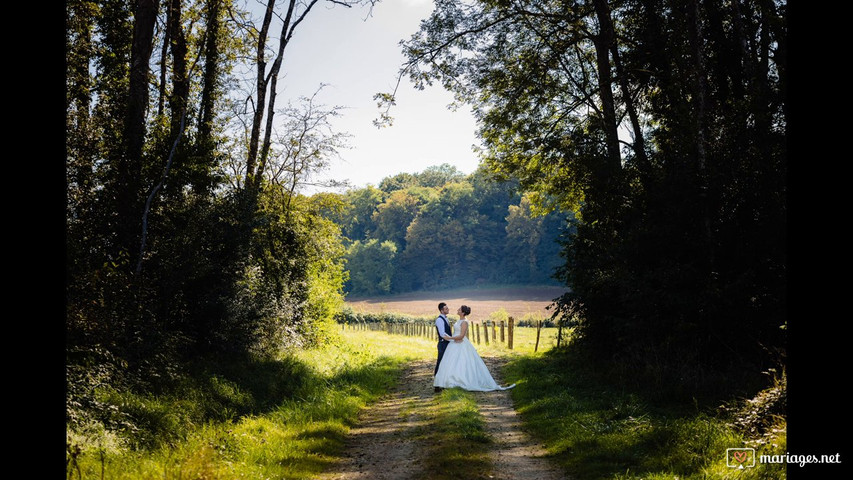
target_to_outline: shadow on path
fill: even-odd
[[[496,474],[494,478],[501,480],[559,480],[569,478],[546,457],[548,453],[542,445],[536,442],[524,430],[520,416],[514,408],[510,392],[506,391],[477,393],[481,413],[485,419],[487,432],[493,440],[492,460]],[[498,384],[505,385],[499,373],[506,360],[493,357],[482,357]]]
[[[429,422],[422,414],[427,411],[433,396],[432,377],[435,360],[421,360],[412,363],[403,373],[397,388],[387,397],[366,409],[362,414],[357,427],[352,429],[346,441],[343,458],[327,472],[315,478],[322,480],[389,479],[423,478],[422,467],[422,456],[427,450],[418,446],[418,435]]]

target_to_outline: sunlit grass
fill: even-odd
[[[273,369],[287,363],[285,370],[303,378],[293,379],[294,390],[262,388],[263,375],[248,366],[231,372],[229,377],[214,375],[196,379],[178,393],[156,396],[104,390],[103,399],[115,402],[116,410],[128,410],[147,431],[119,432],[105,430],[102,425],[94,424],[89,428],[66,431],[70,448],[67,471],[69,478],[100,478],[121,479],[248,479],[271,478],[290,479],[309,478],[327,468],[341,451],[345,437],[354,425],[360,410],[393,387],[405,365],[412,360],[434,356],[435,346],[431,341],[371,332],[347,332],[335,346],[295,351],[264,368]],[[255,409],[253,414],[237,414],[240,409]],[[275,398],[260,398],[264,391]],[[219,399],[210,399],[210,395],[221,395]]]
[[[510,355],[522,355],[549,350],[557,345],[558,328],[541,328],[538,349],[536,343],[537,329],[533,327],[514,327],[513,342],[513,348],[509,350],[508,343],[509,332],[507,327],[504,328],[504,339],[501,343],[500,326],[493,328],[489,326],[489,340],[487,344],[483,326],[479,324],[480,336],[478,343],[476,333],[479,322],[475,322],[471,327],[472,332],[469,338],[481,354],[493,356]],[[408,336],[401,334],[392,334],[391,337],[407,338],[419,345],[426,345],[433,349],[428,355],[435,355],[435,346],[437,341],[434,337],[427,338],[420,336]],[[363,335],[370,331],[357,330],[354,326],[347,326],[342,328],[343,334],[351,338],[355,335]],[[571,334],[571,330],[563,328],[563,343]],[[451,323],[456,322],[455,317],[450,316]],[[429,334],[434,336],[434,329],[431,329]]]
[[[444,389],[440,394],[435,396],[424,414],[430,420],[422,432],[422,443],[427,450],[424,460],[424,468],[419,478],[427,479],[436,478],[436,472],[440,472],[440,477],[450,479],[482,479],[493,478],[493,466],[489,457],[489,451],[492,441],[488,434],[474,394],[458,388]]]
[[[359,412],[394,387],[408,362],[435,359],[435,339],[377,332],[341,329],[341,339],[332,347],[294,351],[273,362],[226,366],[198,372],[178,390],[158,395],[117,391],[104,387],[99,398],[134,419],[135,430],[105,429],[101,423],[69,431],[68,478],[150,479],[307,479],[329,468],[342,452],[344,440],[357,419]],[[726,449],[752,445],[709,406],[670,404],[649,400],[640,392],[630,392],[606,378],[596,377],[581,359],[573,357],[570,349],[560,352],[549,350],[557,329],[542,329],[539,352],[533,353],[536,328],[517,327],[513,351],[499,342],[485,343],[482,331],[478,351],[484,356],[502,356],[509,362],[503,372],[503,382],[519,384],[510,394],[525,423],[572,478],[631,479],[784,479],[785,464],[761,464],[740,471],[726,466]],[[492,469],[487,450],[492,447],[473,393],[451,388],[432,398],[420,416],[426,420],[418,436],[425,451],[425,476],[439,468],[443,478],[487,478]],[[786,440],[783,420],[776,435],[757,449],[756,454],[785,454]]]

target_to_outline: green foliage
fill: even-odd
[[[528,313],[518,320],[515,325],[521,327],[531,327],[536,328],[540,321],[543,328],[551,328],[557,326],[557,322],[553,319],[544,317],[540,314]]]
[[[319,214],[330,205],[312,201],[261,181],[259,190],[244,189],[243,178],[225,177],[225,170],[238,167],[244,153],[230,148],[222,116],[229,108],[226,98],[237,53],[246,46],[229,19],[243,14],[228,0],[183,5],[179,27],[189,43],[187,62],[199,68],[191,73],[186,121],[173,157],[169,154],[178,134],[167,111],[158,107],[174,96],[179,74],[168,61],[158,66],[149,111],[143,130],[145,140],[139,173],[126,172],[127,145],[123,136],[127,113],[130,52],[135,21],[128,2],[72,2],[67,6],[68,82],[67,164],[68,170],[66,303],[67,409],[70,420],[81,425],[95,416],[107,415],[104,399],[97,396],[93,385],[102,382],[143,391],[158,389],[179,377],[196,355],[256,355],[272,358],[286,345],[322,344],[333,339],[333,314],[343,304],[344,250],[339,227]],[[162,30],[157,30],[152,47],[162,47]]]
[[[510,250],[518,264],[508,270],[528,274],[536,235],[514,233],[517,226],[533,232],[528,211],[558,207],[576,213],[563,244],[563,264],[556,276],[573,290],[560,301],[561,316],[575,327],[592,361],[613,365],[650,365],[646,380],[660,386],[704,374],[708,370],[758,372],[785,362],[785,263],[786,87],[787,5],[774,3],[741,5],[737,8],[668,0],[597,1],[578,7],[524,0],[519,2],[441,2],[402,49],[409,59],[404,70],[419,88],[436,81],[473,107],[483,142],[482,161],[497,178],[516,180],[529,197],[510,213]],[[619,130],[627,124],[632,137],[620,151]]]
[[[371,186],[361,189],[353,189],[344,194],[344,200],[347,207],[343,216],[343,220],[340,224],[343,235],[347,238],[354,241],[366,239],[372,231],[372,225],[371,221],[376,211],[378,206],[384,202],[384,195],[382,191]]]
[[[423,205],[427,200],[407,190],[395,190],[389,194],[385,201],[379,205],[371,220],[375,225],[372,236],[377,239],[384,239],[393,243],[398,246],[400,251],[404,250],[406,246],[406,235],[407,229],[417,215]]]
[[[357,323],[394,323],[431,322],[436,319],[432,316],[417,316],[392,312],[385,312],[381,313],[373,312],[357,312],[347,305],[339,311],[334,317],[338,323],[352,324]]]
[[[560,237],[562,230],[569,220],[557,214],[541,216],[536,215],[529,194],[521,198],[519,205],[509,205],[506,220],[506,241],[504,255],[508,280],[520,283],[542,284],[547,283],[561,263],[560,246],[555,240]]]
[[[379,185],[379,189],[385,193],[390,194],[395,191],[402,190],[418,185],[418,181],[417,176],[409,173],[401,173],[384,178]]]
[[[497,323],[502,321],[506,324],[508,321],[509,315],[507,311],[502,307],[497,310],[489,314],[489,319]]]
[[[347,250],[346,259],[350,274],[348,292],[358,295],[366,295],[387,294],[391,288],[391,280],[394,270],[394,262],[397,251],[396,245],[390,241],[379,242],[378,240],[373,239],[365,242],[355,241]]]
[[[465,179],[465,175],[452,165],[445,163],[440,165],[428,167],[423,171],[415,175],[418,183],[421,187],[439,188],[449,183],[459,182]]]
[[[384,179],[379,190],[372,187],[350,191],[343,195],[317,194],[317,200],[324,203],[323,215],[340,225],[345,235],[356,242],[350,245],[348,252],[350,280],[347,285],[348,292],[357,295],[373,295],[427,288],[451,288],[459,285],[522,283],[542,285],[555,282],[552,277],[559,262],[559,239],[566,224],[565,216],[556,212],[537,211],[530,205],[529,194],[522,196],[516,192],[517,182],[498,182],[482,168],[464,177],[451,166],[445,164],[414,174],[400,174]],[[396,251],[392,257],[389,250],[382,254],[380,247],[386,241],[395,243]]]

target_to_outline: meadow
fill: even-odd
[[[525,316],[550,317],[552,311],[547,308],[553,300],[566,292],[566,288],[561,286],[485,286],[481,287],[462,288],[425,292],[414,292],[375,297],[363,297],[351,296],[347,297],[346,304],[357,312],[384,313],[389,312],[420,316],[422,315],[433,316],[438,314],[437,307],[439,301],[449,304],[453,315],[459,306],[465,304],[472,308],[471,320],[475,320],[488,318],[495,312],[503,311],[517,320]]]

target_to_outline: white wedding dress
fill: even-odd
[[[508,387],[502,387],[498,385],[491,375],[487,367],[473,345],[466,336],[461,342],[450,341],[445,351],[434,379],[434,386],[444,388],[460,387],[465,390],[472,391],[483,391],[506,390],[514,387],[515,383]],[[468,321],[464,320],[455,324],[453,328],[453,336],[458,335],[461,330],[461,324]]]

